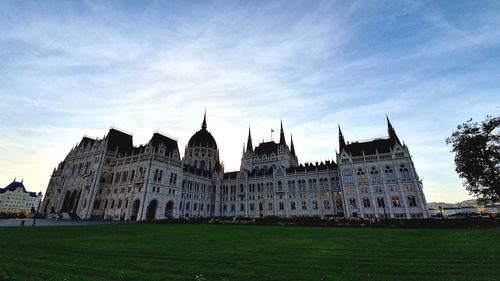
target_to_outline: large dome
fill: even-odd
[[[205,113],[203,122],[200,130],[193,135],[190,139],[188,143],[188,147],[204,147],[217,149],[217,145],[215,140],[211,134],[211,133],[206,130],[207,126],[206,119],[206,115]]]
[[[202,129],[195,133],[190,139],[188,143],[188,147],[204,147],[217,149],[217,145],[215,140],[211,134],[211,133],[206,130],[206,128],[202,128]]]

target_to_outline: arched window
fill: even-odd
[[[279,208],[280,210],[284,210],[284,203],[283,202],[279,202]]]
[[[121,208],[122,204],[122,200],[120,199],[118,202],[118,206],[116,207]]]
[[[394,207],[401,207],[400,199],[396,196],[395,196],[393,197],[392,198],[392,203]]]
[[[386,179],[389,180],[393,180],[395,179],[393,170],[391,166],[387,165],[386,165],[384,170]]]
[[[382,197],[378,197],[377,200],[377,207],[382,208],[386,207],[385,206],[384,198]]]
[[[291,204],[291,210],[296,210],[296,205],[295,201],[292,201]]]
[[[416,198],[413,196],[408,196],[408,203],[410,207],[416,207],[417,205]]]
[[[358,168],[357,173],[356,173],[358,177],[359,181],[363,182],[367,180],[367,178],[363,169],[362,168]]]
[[[307,210],[307,202],[306,201],[302,201],[301,204],[302,210]]]
[[[377,169],[375,168],[377,167],[371,167],[370,174],[371,180],[376,182],[380,181],[380,175]]]
[[[411,179],[409,171],[407,167],[406,168],[404,164],[401,164],[399,169],[401,176],[402,179],[405,180],[409,180]]]
[[[350,198],[349,201],[350,207],[353,208],[357,208],[356,202],[355,198]]]
[[[329,200],[324,200],[324,209],[328,209],[326,210],[330,209],[330,204]]]
[[[369,208],[371,207],[370,203],[369,198],[365,197],[364,199],[363,197],[363,205],[365,208]]]
[[[315,199],[314,201],[313,199],[312,204],[313,209],[318,209],[318,203]]]
[[[205,161],[203,160],[201,160],[199,164],[199,169],[204,170],[205,170]]]
[[[190,208],[190,202],[187,202],[186,205],[186,210],[189,210]]]
[[[344,175],[344,180],[346,183],[347,184],[353,184],[353,180],[352,171],[350,170],[344,170],[343,177]]]
[[[273,210],[273,206],[272,202],[268,202],[268,210],[271,211]]]
[[[115,204],[115,202],[116,201],[112,200],[111,205],[111,209],[113,209]]]
[[[134,181],[135,174],[135,170],[132,170],[131,172],[130,181]]]
[[[336,205],[337,209],[342,209],[343,207],[343,202],[340,198],[336,200]]]
[[[108,206],[108,200],[105,200],[104,207],[105,210]]]

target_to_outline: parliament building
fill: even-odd
[[[177,140],[156,131],[146,145],[134,146],[132,135],[112,127],[103,139],[84,137],[53,170],[42,205],[41,211],[49,216],[57,214],[84,219],[143,220],[158,220],[174,218],[233,217],[257,218],[266,216],[285,217],[350,217],[411,219],[428,217],[422,183],[418,176],[407,145],[400,141],[387,117],[387,137],[368,141],[346,141],[339,126],[339,149],[335,160],[301,164],[296,154],[292,138],[287,142],[282,124],[279,141],[262,142],[254,148],[250,131],[241,158],[240,170],[226,172],[219,157],[217,142],[208,130],[205,114],[201,128],[188,140],[182,160],[180,155]]]

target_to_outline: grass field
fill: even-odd
[[[444,229],[431,230],[352,228],[323,228],[266,226],[136,224],[130,225],[117,225],[21,228],[0,228],[0,280],[85,280],[196,280],[196,276],[201,274],[207,280],[441,280],[500,280],[500,229],[465,229],[460,230]]]

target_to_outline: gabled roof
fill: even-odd
[[[276,153],[277,155],[278,149],[278,144],[273,141],[268,141],[270,142],[265,142],[261,143],[255,148],[254,153],[257,155],[269,155],[273,153]]]
[[[379,153],[389,153],[396,143],[395,139],[376,139],[371,141],[361,142],[355,142],[349,143],[344,146],[344,149],[348,152],[353,156],[362,156],[364,151],[364,155],[369,155]]]
[[[133,144],[132,135],[119,131],[113,128],[111,129],[110,129],[107,136],[106,137],[108,141],[107,145],[107,149],[113,151],[115,151],[118,146],[118,152],[124,154],[128,152],[133,149]]]
[[[28,192],[22,182],[18,182],[14,180],[13,182],[8,185],[4,188],[0,188],[0,193],[4,193],[7,191],[13,192],[17,189],[20,188],[22,189],[24,193],[29,193],[29,196],[32,197],[37,197],[37,193],[35,192]]]
[[[83,137],[79,145],[79,146],[88,147],[86,146],[90,145],[92,146],[96,141],[96,140],[85,136],[86,137]]]
[[[152,139],[151,137],[150,144],[157,150],[162,143],[165,147],[165,152],[164,150],[165,155],[167,155],[171,154],[178,149],[177,141],[170,138],[159,133],[154,133]]]

